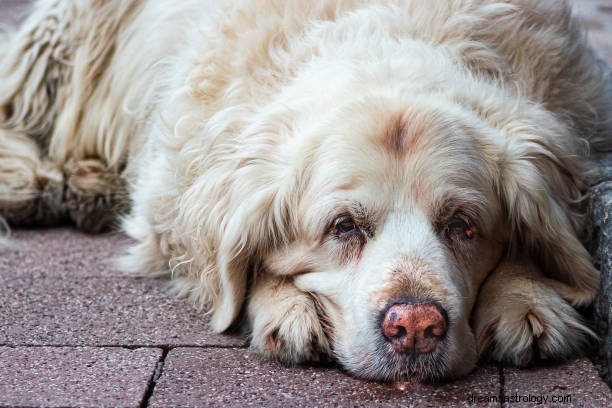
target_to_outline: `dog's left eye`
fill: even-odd
[[[338,218],[337,218],[334,224],[334,230],[336,235],[340,237],[346,237],[357,233],[361,233],[360,229],[356,224],[352,217],[348,216],[343,216]]]
[[[447,222],[446,227],[446,232],[450,239],[454,237],[463,240],[468,240],[472,239],[475,233],[475,229],[469,220],[459,216],[454,216]]]

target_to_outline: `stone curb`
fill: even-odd
[[[588,248],[593,258],[594,265],[601,271],[601,283],[600,292],[594,304],[594,321],[595,329],[600,338],[599,348],[595,359],[595,363],[602,377],[608,384],[612,386],[612,303],[610,299],[612,292],[612,152],[597,160],[604,174],[591,189],[589,207],[589,241]]]

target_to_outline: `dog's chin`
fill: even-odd
[[[382,342],[376,351],[366,358],[352,357],[349,363],[344,363],[340,357],[340,362],[352,375],[369,380],[388,382],[405,381],[417,381],[427,383],[438,382],[451,378],[446,355],[443,345],[431,353],[415,355],[408,353],[398,353],[388,344]]]

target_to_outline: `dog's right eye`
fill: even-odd
[[[356,224],[352,217],[348,216],[343,216],[336,219],[334,226],[335,235],[342,238],[354,235],[355,234],[362,234],[359,228]]]

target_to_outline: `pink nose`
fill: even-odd
[[[382,321],[382,332],[397,352],[417,354],[422,354],[429,353],[435,350],[440,340],[444,339],[447,329],[447,322],[445,310],[431,302],[417,304],[394,304],[387,311]]]

